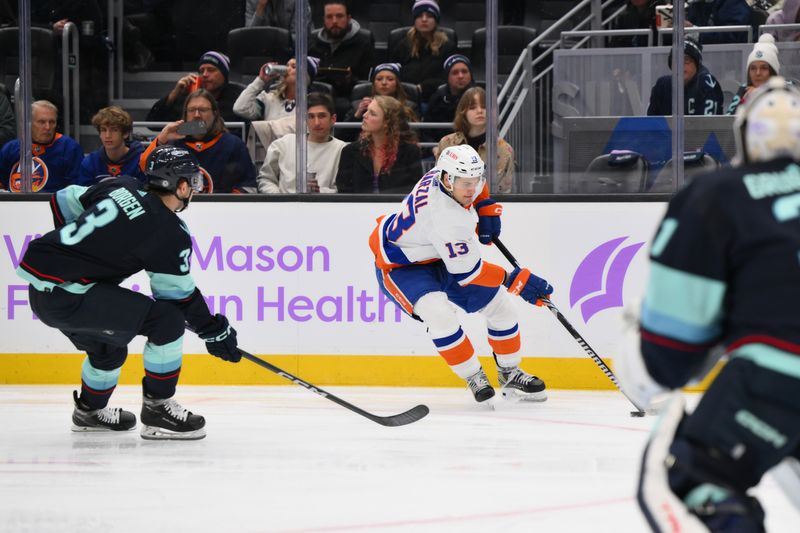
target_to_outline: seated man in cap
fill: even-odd
[[[723,93],[719,83],[702,63],[702,45],[691,37],[687,36],[684,43],[684,58],[683,67],[684,89],[684,115],[716,115],[723,114]],[[666,75],[659,78],[651,92],[647,115],[654,116],[672,114],[672,75]],[[668,58],[668,65],[672,70],[672,54]]]
[[[200,88],[207,90],[213,95],[219,106],[223,121],[242,121],[242,118],[235,114],[232,106],[244,88],[240,85],[229,81],[230,60],[226,55],[215,51],[207,51],[200,59],[197,73],[190,73],[179,79],[175,86],[168,95],[157,101],[153,106],[147,116],[147,121],[156,121],[171,122],[177,120],[182,116],[184,104],[187,95]]]

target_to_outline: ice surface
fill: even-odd
[[[141,440],[137,431],[120,434],[79,434],[71,432],[71,386],[1,386],[0,397],[0,532],[23,532],[305,532],[639,532],[647,529],[633,498],[640,454],[654,417],[630,418],[631,405],[617,392],[552,391],[548,402],[537,404],[496,402],[495,410],[474,403],[467,389],[331,387],[330,391],[370,412],[382,415],[395,414],[425,402],[432,414],[418,422],[401,428],[382,427],[299,387],[179,387],[177,401],[207,418],[208,438],[193,442],[154,442]],[[769,533],[800,531],[800,513],[791,505],[769,475],[756,491],[767,511]],[[113,394],[112,405],[140,412],[140,389],[122,386]]]

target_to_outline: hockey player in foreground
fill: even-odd
[[[127,355],[127,345],[137,334],[148,337],[144,349],[143,407],[141,413],[143,439],[202,439],[205,435],[205,418],[187,411],[173,399],[181,367],[183,334],[187,322],[206,343],[209,353],[231,362],[240,361],[235,332],[223,315],[212,315],[189,273],[192,245],[188,228],[175,213],[187,208],[194,193],[202,189],[202,174],[193,156],[184,149],[166,145],[155,149],[145,162],[146,192],[139,190],[139,183],[134,177],[109,178],[89,188],[72,185],[55,193],[50,202],[56,229],[31,242],[16,273],[30,283],[29,296],[32,309],[44,324],[61,330],[78,349],[88,353],[83,363],[81,393],[74,392],[73,431],[122,431],[135,429],[136,419],[134,413],[107,406]],[[148,271],[154,299],[119,286],[121,281],[142,270]]]
[[[489,197],[484,175],[484,163],[474,149],[467,144],[446,148],[438,158],[436,167],[422,177],[396,213],[381,217],[370,238],[370,247],[375,255],[377,279],[381,289],[409,315],[423,322],[440,354],[455,373],[466,381],[477,402],[484,402],[495,394],[469,340],[461,327],[453,303],[467,312],[479,312],[487,319],[488,341],[493,350],[502,392],[507,396],[536,401],[546,401],[545,382],[520,369],[520,335],[515,311],[505,289],[531,303],[552,293],[553,289],[546,281],[521,268],[508,273],[501,267],[482,260],[476,225],[479,229],[480,242],[487,244],[500,233],[500,216],[503,208]]]
[[[682,387],[693,378],[700,378],[715,362],[710,348],[722,344],[731,358],[690,415],[685,414],[682,394],[674,393],[645,450],[638,490],[639,504],[654,531],[764,532],[764,512],[758,501],[747,493],[769,469],[788,457],[800,455],[800,218],[800,92],[774,76],[738,112],[734,123],[739,165],[696,178],[672,199],[652,245],[650,278],[641,315],[641,352],[621,361],[620,379],[644,409],[661,392]]]

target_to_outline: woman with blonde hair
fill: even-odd
[[[480,87],[472,87],[465,92],[460,99],[457,107],[454,122],[454,133],[447,135],[441,139],[438,145],[434,150],[434,155],[438,157],[439,153],[447,147],[465,144],[471,145],[485,162],[487,156],[486,141],[486,97],[484,89]],[[506,193],[512,192],[514,180],[514,156],[512,147],[503,139],[498,139],[497,146],[497,158],[496,175],[491,178],[492,192]]]
[[[408,193],[422,174],[421,155],[416,136],[409,126],[405,108],[397,99],[386,96],[375,96],[367,107],[362,120],[362,131],[358,140],[349,144],[342,150],[336,180],[336,186],[339,193]]]
[[[401,40],[390,53],[391,57],[402,65],[401,76],[402,81],[417,85],[421,102],[426,102],[441,84],[447,82],[442,65],[444,59],[456,53],[457,49],[457,43],[451,41],[445,33],[438,29],[440,17],[440,10],[438,4],[433,0],[416,0],[412,9],[414,24],[409,30],[405,39]]]

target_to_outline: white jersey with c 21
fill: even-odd
[[[485,277],[487,264],[482,261],[479,244],[475,230],[478,216],[473,206],[463,207],[446,192],[440,179],[441,171],[435,168],[424,175],[402,202],[401,207],[397,212],[378,219],[378,225],[370,238],[370,245],[376,256],[376,265],[385,270],[416,264],[422,264],[442,260],[447,271],[452,274],[462,287]],[[491,282],[495,287],[500,283]]]

